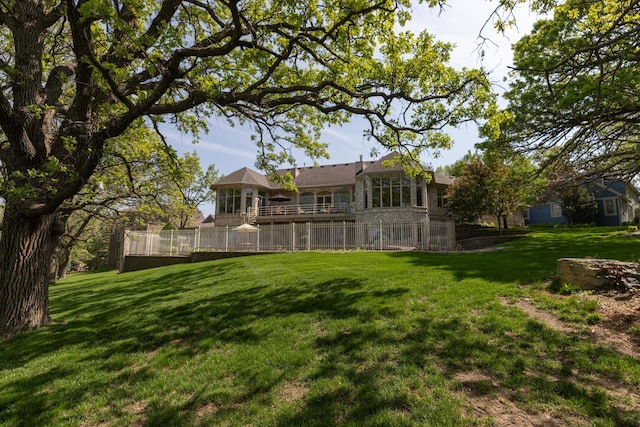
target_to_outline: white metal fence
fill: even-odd
[[[185,255],[200,251],[250,251],[263,252],[321,250],[349,250],[353,249],[372,250],[411,250],[438,251],[455,250],[456,246],[454,221],[406,222],[316,222],[263,225],[247,230],[234,230],[234,227],[211,227],[188,230],[152,232],[148,231],[126,231],[123,251],[125,255],[164,255],[168,256]]]

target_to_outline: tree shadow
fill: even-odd
[[[370,289],[361,280],[344,277],[305,284],[292,283],[276,286],[241,284],[232,285],[234,274],[227,274],[242,266],[228,261],[214,267],[204,267],[180,272],[179,278],[173,272],[142,279],[124,280],[120,284],[92,287],[86,285],[62,286],[54,291],[60,306],[53,311],[69,319],[68,323],[59,323],[1,343],[0,375],[11,373],[26,365],[46,363],[53,354],[69,352],[68,360],[53,360],[48,368],[32,369],[33,374],[21,375],[4,382],[4,397],[0,399],[0,423],[22,419],[25,424],[35,425],[56,424],[56,415],[50,410],[53,405],[70,410],[79,402],[92,399],[95,393],[118,388],[122,383],[134,389],[156,375],[149,366],[133,367],[126,355],[147,354],[150,358],[161,348],[171,348],[172,357],[190,360],[208,348],[240,344],[258,345],[271,337],[263,325],[267,322],[301,314],[309,314],[318,319],[340,320],[356,318],[365,324],[376,312],[362,307],[366,301],[380,301],[381,311],[390,312],[382,302],[401,295],[408,290],[399,288],[382,290]],[[143,410],[146,425],[189,425],[193,422],[192,415],[185,416],[185,410],[198,406],[197,397],[199,392],[195,389],[192,401],[176,405],[162,399],[152,402]],[[242,396],[233,397],[236,401],[243,402],[269,395],[281,385],[283,373],[270,380],[248,381],[251,385]],[[88,367],[102,371],[91,380],[85,380],[82,370]],[[216,414],[234,413],[228,408]],[[210,292],[202,292],[201,286],[210,287]],[[378,339],[374,334],[361,339]],[[246,375],[250,375],[252,368],[248,367]],[[122,278],[114,276],[114,283]]]
[[[0,374],[5,378],[0,404],[0,424],[49,425],[59,422],[53,406],[71,410],[78,402],[93,400],[95,394],[116,398],[120,388],[134,389],[145,386],[158,374],[151,365],[134,366],[128,355],[144,354],[149,360],[165,349],[176,360],[189,361],[214,348],[259,346],[279,337],[265,325],[291,318],[331,325],[332,329],[307,332],[314,360],[303,365],[279,366],[264,374],[252,360],[235,374],[244,378],[241,390],[214,388],[205,383],[190,392],[187,401],[176,402],[163,395],[146,403],[135,422],[153,425],[233,424],[251,413],[253,405],[269,406],[289,381],[310,384],[309,389],[273,417],[271,425],[354,425],[364,420],[377,420],[378,425],[403,424],[420,419],[437,426],[465,418],[455,401],[443,410],[428,412],[456,393],[444,391],[438,404],[416,403],[404,383],[419,382],[426,390],[442,376],[455,383],[457,374],[471,370],[485,372],[490,381],[482,384],[484,393],[503,393],[511,400],[522,403],[527,392],[546,402],[578,396],[593,417],[607,417],[619,425],[636,425],[639,413],[605,405],[609,401],[590,387],[590,375],[573,369],[585,353],[575,348],[575,338],[558,334],[528,319],[519,321],[526,326],[516,331],[502,322],[501,318],[523,316],[516,311],[503,312],[494,306],[470,321],[454,310],[441,317],[427,310],[404,312],[412,309],[389,303],[415,291],[388,282],[378,288],[347,274],[325,280],[288,278],[268,284],[238,273],[246,264],[229,260],[141,274],[114,275],[109,286],[97,278],[52,289],[57,300],[52,315],[70,320],[0,343]],[[388,253],[389,259],[426,269],[442,269],[458,280],[480,278],[503,284],[547,277],[559,253],[577,249],[554,239],[517,245],[503,251],[471,254]],[[528,365],[529,353],[535,349],[538,360],[562,360],[561,365]],[[100,374],[86,380],[81,371],[90,366]],[[31,364],[30,373],[19,373],[21,366]],[[69,350],[69,355],[57,360],[56,356]],[[594,249],[585,243],[582,247],[587,251]],[[206,404],[215,405],[207,414]]]
[[[582,257],[609,258],[632,261],[640,257],[640,250],[631,239],[616,238],[616,233],[604,230],[600,236],[597,229],[583,235],[577,235],[570,230],[556,230],[552,233],[542,234],[529,234],[520,239],[496,246],[493,251],[467,253],[463,251],[450,253],[408,252],[394,252],[389,254],[390,257],[409,261],[415,266],[436,268],[450,272],[457,281],[475,278],[501,283],[528,282],[545,280],[555,276],[557,272],[557,259],[567,257]]]

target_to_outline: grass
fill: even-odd
[[[640,243],[616,228],[538,230],[501,251],[471,254],[394,253],[301,253],[266,255],[168,267],[125,274],[110,272],[74,274],[51,289],[51,316],[59,323],[0,344],[0,425],[23,426],[163,425],[348,426],[490,426],[495,420],[472,411],[472,399],[505,398],[529,414],[549,414],[571,425],[640,426],[640,413],[622,394],[609,392],[602,384],[618,384],[623,390],[640,387],[640,360],[624,356],[580,338],[551,330],[513,307],[502,305],[498,299],[535,295],[542,285],[523,287],[523,283],[539,284],[554,276],[557,257],[586,256],[633,260],[640,258]],[[473,372],[481,378],[472,384],[459,378]],[[580,321],[582,311],[573,308],[572,321]]]

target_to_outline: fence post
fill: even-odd
[[[449,222],[448,220],[447,233],[447,238],[448,242],[449,250],[456,250],[456,246],[455,225],[455,221],[450,220]]]
[[[309,251],[311,250],[311,235],[312,237],[311,230],[311,222],[307,222],[306,225],[307,230],[306,231],[306,250]]]
[[[146,230],[145,243],[145,254],[146,256],[150,256],[151,255],[150,250],[150,241],[149,230],[148,226]]]
[[[260,228],[258,224],[257,228],[258,228],[256,232],[256,240],[255,251],[258,252],[259,252],[260,238]]]
[[[423,226],[424,228],[424,235],[423,240],[425,243],[425,250],[427,251],[431,251],[431,232],[432,222],[433,221],[429,220],[425,222]]]
[[[225,226],[225,252],[228,252],[229,234],[229,225]]]
[[[199,247],[200,235],[200,229],[199,227],[195,229],[194,230],[194,236],[193,251],[191,252],[195,252],[198,251]]]
[[[291,233],[292,239],[291,250],[294,251],[295,251],[295,224],[293,221],[291,224],[291,229],[292,235]]]
[[[124,261],[127,255],[129,255],[130,251],[131,239],[129,234],[129,230],[123,228],[122,233],[122,251],[120,254],[118,262],[118,271],[123,272],[124,265]]]
[[[346,221],[343,220],[342,222],[343,234],[343,251],[346,251]]]

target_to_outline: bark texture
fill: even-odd
[[[40,327],[50,322],[48,306],[48,289],[55,277],[51,268],[51,259],[60,230],[55,214],[29,218],[20,217],[9,207],[5,212],[5,221],[3,221],[2,238],[0,242],[0,302],[0,336],[9,338]]]

